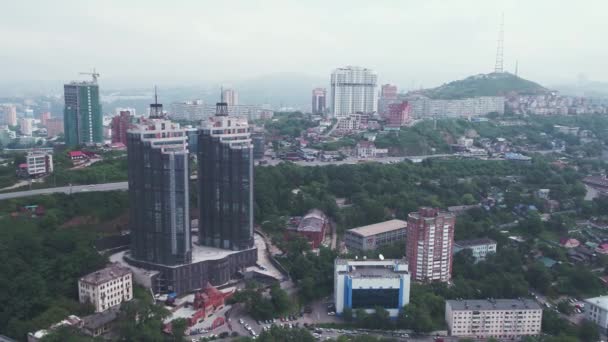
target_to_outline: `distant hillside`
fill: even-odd
[[[565,95],[579,96],[583,97],[600,98],[604,99],[608,98],[608,82],[590,81],[580,82],[576,84],[561,84],[554,87],[556,89],[561,93]]]
[[[491,73],[489,74],[482,74],[471,76],[462,80],[453,81],[438,87],[434,88],[417,91],[415,93],[427,96],[436,99],[455,99],[482,96],[493,96],[508,95],[509,93],[528,94],[535,94],[547,92],[549,90],[534,82],[521,78],[509,73]]]

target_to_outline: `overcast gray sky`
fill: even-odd
[[[111,0],[97,1],[75,0],[3,0],[0,11],[0,82],[24,80],[69,80],[77,77],[77,72],[96,67],[105,79],[148,82],[152,79],[172,81],[230,82],[274,73],[291,72],[327,77],[333,68],[346,65],[358,65],[376,69],[382,83],[393,82],[404,88],[430,86],[493,69],[500,16],[505,13],[505,69],[512,71],[518,59],[521,76],[547,84],[575,81],[579,73],[585,73],[589,79],[608,81],[608,25],[605,17],[608,12],[608,0],[558,0],[497,1],[491,0],[372,0],[297,0],[241,1],[175,0],[171,1],[141,0]]]

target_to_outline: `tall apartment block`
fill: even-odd
[[[118,143],[127,144],[127,133],[128,129],[132,127],[133,123],[134,117],[130,111],[120,111],[119,115],[113,117],[111,123],[112,139],[111,137],[112,143]]]
[[[158,117],[146,119],[127,132],[128,170],[131,237],[131,257],[136,260],[165,265],[177,265],[191,262],[192,258],[189,207],[189,179],[187,137],[185,132],[179,125]]]
[[[347,66],[347,67],[335,69],[331,76],[331,93],[332,113],[334,118],[342,118],[352,114],[358,113],[369,114],[377,111],[377,95],[376,91],[377,83],[377,74],[370,69],[353,66]]]
[[[418,212],[408,214],[407,235],[406,254],[413,280],[421,282],[448,282],[451,278],[453,251],[453,242],[455,222],[455,217],[452,213],[439,211],[437,208],[421,207]]]
[[[312,92],[312,105],[311,110],[312,114],[314,114],[321,115],[325,113],[326,109],[326,102],[327,92],[325,88],[315,88]]]
[[[381,86],[381,92],[380,97],[383,99],[397,99],[397,97],[398,89],[396,85],[389,84],[385,84]]]
[[[46,127],[47,123],[47,122],[51,117],[51,113],[49,112],[44,112],[40,113],[40,123],[44,126]]]
[[[239,104],[238,93],[236,90],[228,88],[229,89],[223,89],[222,95],[224,100],[227,104],[229,106],[236,106]]]
[[[97,82],[73,82],[64,85],[64,98],[65,102],[64,113],[64,130],[66,146],[74,146],[82,144],[88,144],[103,143],[103,130],[102,113],[99,95],[99,88]]]
[[[2,115],[3,113],[3,120],[1,120],[1,123],[4,124],[11,126],[16,126],[17,124],[17,119],[16,106],[11,104],[3,104],[1,105],[0,106],[0,111]]]
[[[33,119],[31,118],[25,118],[25,117],[19,119],[20,132],[22,135],[31,136],[33,132]]]
[[[388,105],[388,112],[385,116],[387,124],[391,126],[399,127],[405,125],[410,121],[410,117],[411,107],[407,101],[400,101],[402,102],[392,103]]]
[[[47,137],[53,137],[58,135],[62,133],[64,133],[64,122],[63,118],[56,118],[55,117],[48,119],[46,122],[47,133]]]
[[[217,106],[215,116],[209,118],[203,122],[199,132],[198,154],[199,204],[200,209],[199,230],[199,243],[203,245],[233,250],[243,250],[251,248],[253,244],[253,147],[251,139],[251,129],[246,118],[228,115],[227,103],[221,101]]]

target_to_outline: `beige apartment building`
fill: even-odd
[[[78,281],[79,293],[79,301],[82,303],[91,302],[95,308],[95,312],[102,312],[112,307],[119,305],[124,301],[130,301],[133,297],[133,290],[132,273],[130,269],[115,263],[110,266],[89,274],[83,277]]]
[[[541,333],[542,309],[539,304],[532,300],[526,299],[492,299],[488,300],[446,300],[445,318],[450,335],[460,337],[510,339],[528,335],[537,335]]]

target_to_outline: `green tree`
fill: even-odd
[[[187,329],[188,325],[188,321],[184,318],[178,318],[171,321],[171,327],[174,340],[179,342],[183,341],[185,334],[185,330]]]
[[[272,304],[273,304],[275,312],[282,314],[288,312],[291,307],[291,302],[287,293],[282,289],[281,289],[279,285],[275,284],[271,288],[270,292]]]
[[[578,337],[579,337],[581,341],[595,341],[599,340],[599,336],[600,337],[597,325],[592,322],[588,320],[583,320],[579,326],[578,329]]]
[[[289,342],[314,342],[315,340],[308,330],[299,328],[291,329],[282,328],[282,327],[273,326],[270,330],[262,332],[259,336],[257,340],[263,342],[276,342],[280,341]]]
[[[342,315],[345,321],[349,322],[353,320],[353,312],[351,308],[345,308],[343,311]]]
[[[462,204],[467,205],[471,205],[476,203],[475,199],[473,195],[469,193],[467,193],[463,195],[461,199]]]
[[[120,337],[119,341],[164,341],[165,337],[162,332],[163,320],[169,315],[169,311],[162,306],[154,304],[151,297],[144,289],[134,288],[134,299],[128,302],[122,302],[121,309],[117,322],[117,327]]]
[[[574,309],[570,303],[565,300],[561,301],[557,304],[557,309],[562,313],[567,315],[571,315],[574,310]]]
[[[526,280],[530,283],[530,285],[545,295],[551,286],[552,278],[551,274],[543,264],[537,263],[528,266],[525,276]]]

